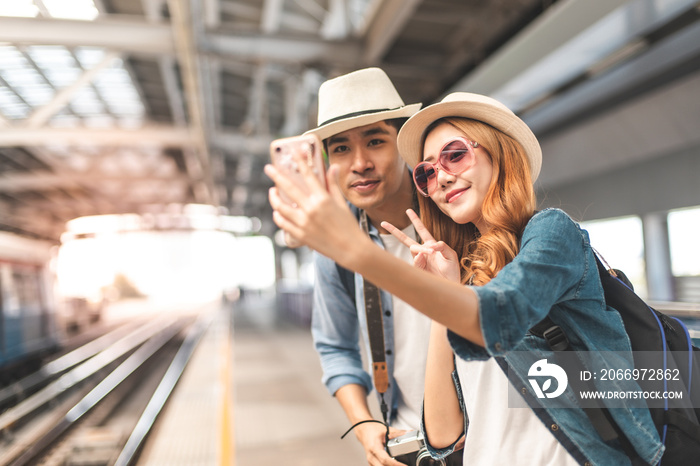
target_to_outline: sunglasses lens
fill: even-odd
[[[446,171],[454,175],[458,174],[467,169],[469,165],[473,162],[473,151],[471,151],[466,141],[459,139],[447,143],[441,152],[440,157],[440,162]]]
[[[431,183],[435,178],[436,173],[434,167],[428,163],[424,162],[417,165],[414,170],[413,175],[416,186],[420,192],[424,195],[429,195],[429,187]]]

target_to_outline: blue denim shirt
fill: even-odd
[[[373,389],[372,378],[362,363],[358,337],[361,333],[365,346],[366,354],[370,354],[365,310],[363,281],[361,275],[353,273],[355,296],[350,296],[339,274],[338,267],[334,261],[314,251],[315,281],[311,328],[315,348],[319,356],[323,372],[322,381],[332,395],[343,386],[350,384],[360,384],[370,394]],[[387,369],[389,377],[389,388],[383,397],[389,409],[388,419],[391,424],[394,420],[398,403],[397,388],[393,375],[394,365],[394,340],[392,302],[391,295],[384,290],[380,290],[383,315],[383,324]],[[369,223],[369,232],[371,239],[382,248],[384,247],[377,229]],[[350,208],[359,220],[359,209],[350,205]]]
[[[480,323],[485,342],[485,349],[449,331],[448,337],[457,356],[467,360],[484,360],[490,357],[501,357],[507,364],[510,383],[521,393],[531,393],[527,372],[533,360],[545,359],[553,361],[553,353],[544,340],[529,333],[530,329],[547,315],[564,330],[575,350],[595,352],[631,352],[631,347],[619,313],[605,304],[603,292],[588,234],[560,209],[546,209],[533,216],[524,230],[519,254],[486,285],[472,287],[478,296]],[[525,395],[526,400],[538,416],[577,461],[600,466],[631,464],[619,446],[606,444],[597,433],[584,412],[575,402],[570,392],[570,407],[559,408],[540,403],[536,397]],[[664,449],[646,406],[637,400],[625,401],[617,400],[610,412],[642,458],[650,464],[658,464]],[[601,368],[621,368],[601,358],[597,362]],[[451,447],[443,450],[432,449],[432,453],[441,456],[451,451]],[[525,353],[533,356],[524,358]]]

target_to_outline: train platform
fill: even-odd
[[[352,466],[366,464],[363,450],[352,434],[341,441],[340,436],[349,427],[343,411],[320,382],[321,372],[308,327],[302,323],[279,317],[274,296],[254,295],[226,305],[222,311],[213,313],[211,322],[192,355],[189,363],[156,425],[139,458],[139,465],[162,465],[313,466],[319,465]]]

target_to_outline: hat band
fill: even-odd
[[[395,108],[389,108],[368,110],[350,113],[346,114],[336,117],[330,119],[318,125],[320,127],[336,121],[351,118],[358,116],[377,113],[388,111],[397,110],[403,107],[397,107]]]

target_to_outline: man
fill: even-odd
[[[359,220],[366,214],[369,235],[373,240],[398,257],[412,263],[410,251],[380,226],[382,221],[388,221],[413,238],[416,234],[405,210],[414,207],[414,189],[411,175],[397,148],[397,134],[404,121],[420,109],[421,104],[405,105],[387,75],[379,68],[369,68],[350,73],[324,82],[319,89],[318,127],[307,132],[316,134],[324,143],[330,164],[338,166],[338,180],[343,193]],[[390,465],[413,464],[411,457],[397,457],[402,463],[390,457],[385,450],[386,427],[377,422],[360,422],[372,419],[367,397],[372,388],[372,377],[363,368],[358,340],[361,332],[368,356],[372,354],[368,338],[363,279],[341,268],[328,258],[316,253],[314,259],[316,276],[311,334],[323,368],[323,382],[340,403],[365,451],[369,465]],[[385,393],[379,394],[386,407],[391,437],[420,428],[426,357],[430,320],[387,292],[381,291],[381,316],[384,350],[389,383]]]

